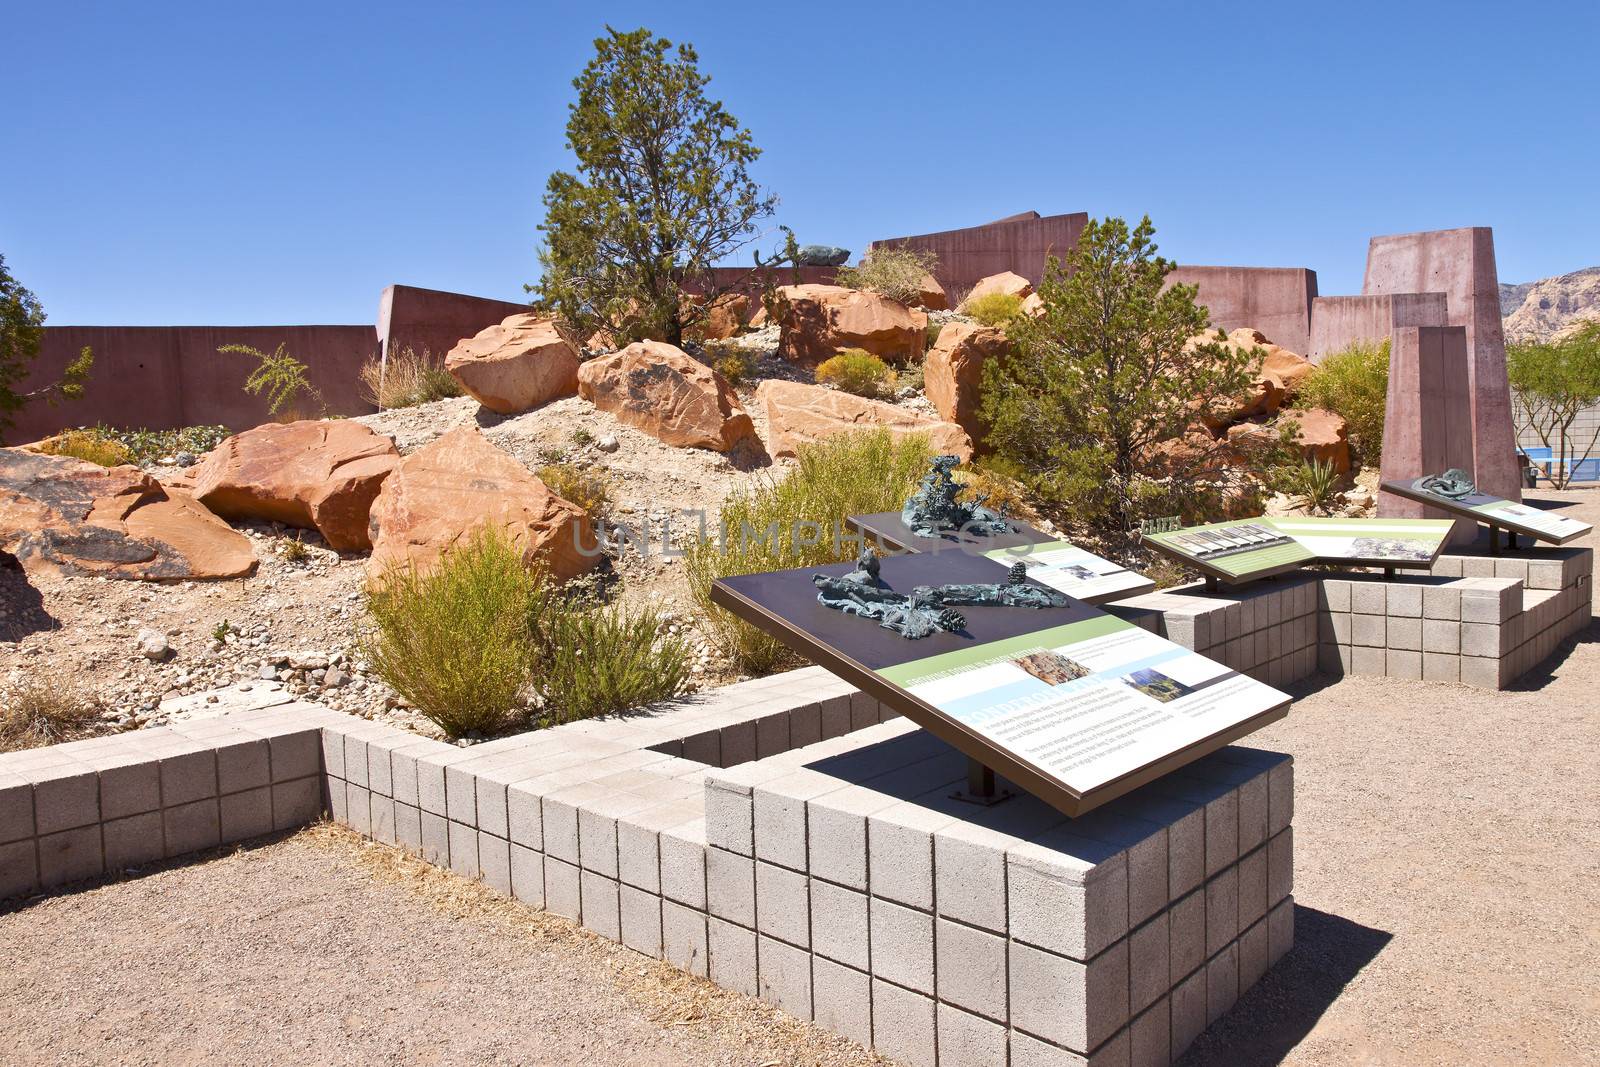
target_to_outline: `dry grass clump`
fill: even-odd
[[[426,348],[420,354],[407,347],[390,356],[386,364],[378,358],[367,359],[359,373],[364,396],[381,409],[401,408],[464,395],[460,385],[444,368],[442,360],[434,358]]]
[[[862,349],[851,347],[817,365],[814,376],[818,384],[831,385],[843,391],[867,398],[881,398],[892,394],[896,381],[896,374],[882,359]]]
[[[681,695],[688,690],[691,656],[686,640],[674,633],[656,610],[612,605],[574,604],[548,592],[534,627],[540,658],[533,676],[532,689],[539,701],[542,726],[620,712]]]
[[[133,462],[133,453],[119,441],[88,429],[66,430],[39,444],[40,451],[49,455],[69,457],[106,467],[112,467]]]
[[[62,677],[48,677],[36,673],[0,686],[0,752],[18,751],[72,740],[92,734],[99,723],[98,711],[74,684]]]
[[[871,291],[908,305],[920,304],[922,280],[938,268],[938,260],[934,253],[904,247],[879,247],[869,251],[857,267],[843,266],[837,269],[836,284],[850,288]]]
[[[593,519],[606,509],[612,501],[610,480],[603,470],[588,471],[570,463],[560,462],[541,466],[535,473],[552,492],[563,499],[580,507]]]

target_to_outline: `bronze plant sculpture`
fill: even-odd
[[[1059,592],[1026,583],[1026,568],[1020,563],[1012,567],[1004,584],[975,583],[916,587],[908,594],[895,592],[879,581],[880,563],[872,548],[864,547],[857,559],[855,569],[837,578],[815,573],[811,580],[819,588],[818,601],[824,606],[857,616],[879,620],[880,626],[913,641],[940,631],[955,632],[965,628],[965,618],[949,604],[1041,608],[1068,607],[1072,600]]]
[[[1012,526],[1003,515],[985,507],[986,495],[969,505],[956,501],[960,488],[952,477],[952,471],[959,463],[958,456],[942,455],[933,460],[932,469],[921,481],[919,487],[905,503],[901,516],[904,523],[915,534],[925,537],[938,537],[942,534],[957,532],[980,536],[993,536],[1012,532]]]

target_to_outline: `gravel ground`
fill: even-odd
[[[884,1062],[840,1040],[459,880],[333,829],[318,828],[271,845],[74,893],[45,897],[0,916],[0,1055],[6,1063],[101,1062],[167,1064],[226,1062],[845,1065]],[[1599,825],[1594,784],[1600,774],[1600,626],[1595,626],[1507,693],[1377,679],[1314,679],[1297,688],[1292,714],[1250,739],[1296,756],[1296,948],[1189,1052],[1185,1065],[1312,1064],[1600,1063]],[[1600,492],[1535,495],[1589,522],[1600,522]]]

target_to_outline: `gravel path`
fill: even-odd
[[[849,1044],[464,882],[334,829],[318,828],[274,844],[41,901],[0,916],[0,1059],[7,1063],[437,1063],[847,1065],[885,1062]],[[1290,716],[1250,739],[1296,756],[1296,949],[1190,1051],[1187,1067],[1262,1064],[1600,1064],[1600,859],[1595,783],[1600,772],[1600,626],[1592,627],[1509,693],[1377,679],[1313,680],[1298,688]],[[1536,495],[1600,524],[1600,492]]]

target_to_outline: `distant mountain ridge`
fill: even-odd
[[[1600,265],[1532,282],[1500,285],[1500,298],[1505,334],[1508,340],[1529,339],[1547,339],[1559,336],[1585,321],[1600,320]]]

